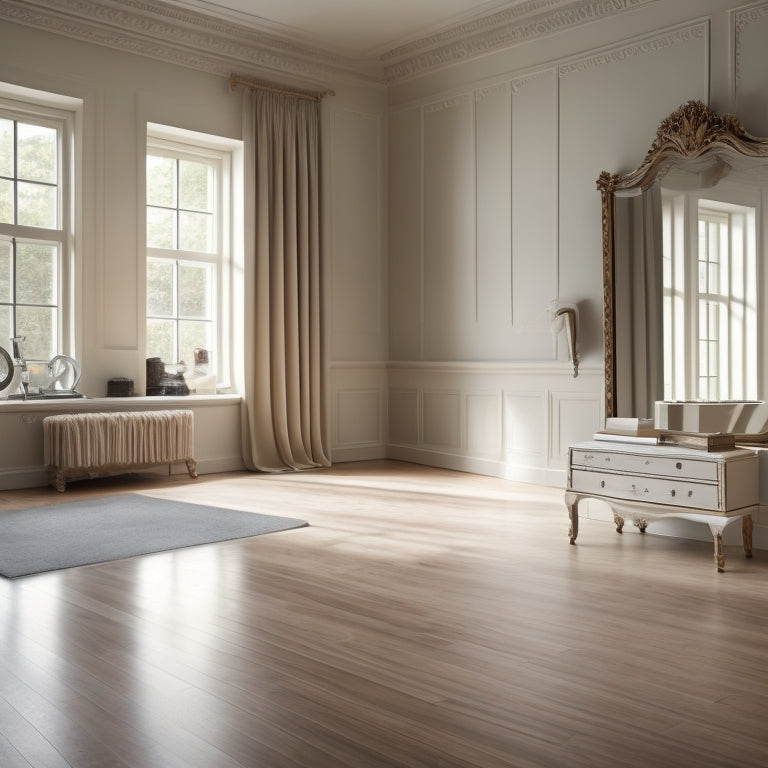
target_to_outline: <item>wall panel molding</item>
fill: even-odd
[[[481,18],[473,20],[390,51],[382,57],[386,70],[387,83],[397,83],[416,78],[430,71],[440,69],[544,36],[651,4],[656,0],[580,0],[564,3],[557,0],[529,0]]]
[[[593,68],[645,55],[657,53],[678,44],[707,38],[709,25],[706,21],[674,30],[668,30],[663,33],[585,57],[560,64],[558,70],[561,78],[570,74],[584,72]]]
[[[601,423],[603,368],[588,367],[574,380],[569,364],[451,363],[401,363],[388,368],[389,408],[389,430],[386,455],[391,458],[547,485],[565,485],[565,455],[560,447],[562,441],[575,442],[590,439]]]
[[[336,445],[340,447],[365,446],[374,444],[380,444],[383,440],[382,426],[380,418],[383,402],[383,391],[378,389],[364,389],[360,390],[350,389],[337,391],[337,436]]]

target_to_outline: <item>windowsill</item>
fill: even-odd
[[[243,397],[238,394],[204,395],[191,394],[184,396],[145,396],[55,399],[47,400],[0,400],[0,413],[17,412],[42,412],[117,411],[154,409],[158,406],[166,406],[174,408],[189,407],[214,407],[240,403]]]

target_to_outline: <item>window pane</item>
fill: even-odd
[[[12,343],[11,343],[13,324],[13,314],[11,306],[0,306],[0,345],[11,355],[13,354]]]
[[[57,228],[58,219],[57,212],[58,195],[57,187],[34,183],[18,182],[17,188],[18,198],[18,224],[53,229]]]
[[[14,154],[13,131],[13,120],[0,118],[0,176],[13,177],[14,173]]]
[[[213,189],[213,171],[209,165],[201,163],[181,160],[179,166],[179,208],[210,212],[212,211]]]
[[[10,303],[13,297],[12,288],[12,246],[10,242],[4,241],[0,241],[0,303]]]
[[[171,158],[147,155],[147,203],[151,205],[169,207],[176,207],[177,203],[176,188],[176,161]]]
[[[179,316],[184,318],[211,319],[211,301],[212,287],[211,268],[207,265],[197,266],[199,265],[179,264]]]
[[[209,214],[180,211],[179,216],[180,225],[179,230],[179,249],[210,253],[214,251],[213,244],[213,215]]]
[[[15,223],[14,220],[14,185],[12,181],[5,179],[0,179],[0,222],[11,224]]]
[[[150,247],[172,249],[176,248],[176,211],[151,207],[147,207],[147,245]]]
[[[27,359],[49,360],[56,354],[57,342],[57,335],[56,316],[58,311],[54,308],[17,306],[17,334],[25,337],[22,348],[22,352]]]
[[[17,123],[18,136],[17,143],[18,158],[17,177],[28,181],[44,182],[55,185],[57,181],[57,131],[53,128],[22,123]]]
[[[149,262],[147,266],[147,315],[156,316],[173,317],[174,313],[174,263]]]
[[[180,359],[185,362],[189,373],[192,372],[194,365],[194,349],[198,348],[211,349],[213,345],[212,332],[212,324],[208,322],[196,321],[187,321],[179,321],[179,331]]]
[[[57,247],[50,245],[17,243],[16,254],[17,274],[16,299],[18,303],[55,305],[57,301],[57,264],[58,260]]]
[[[174,350],[174,321],[170,320],[162,320],[148,319],[147,324],[147,358],[154,357],[159,357],[164,362],[168,363],[173,362],[177,362]]]

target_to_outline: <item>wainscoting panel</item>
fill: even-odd
[[[388,444],[416,445],[420,444],[419,433],[420,415],[419,402],[419,393],[417,389],[405,389],[389,388],[389,427]]]
[[[502,436],[501,399],[499,393],[467,392],[466,397],[466,419],[467,451],[470,455],[498,459],[501,450]]]
[[[596,431],[602,428],[603,421],[602,412],[603,408],[600,394],[585,393],[581,394],[553,390],[550,394],[550,460],[559,465],[567,462],[568,448],[571,444],[591,438]]]
[[[337,410],[338,414],[337,425],[336,446],[343,448],[377,445],[381,445],[383,441],[381,414],[383,407],[382,399],[384,393],[378,389],[368,390],[346,390],[337,392]]]
[[[602,368],[586,366],[574,380],[569,364],[538,363],[400,363],[390,364],[388,372],[389,410],[387,457],[465,471],[554,486],[564,486],[567,443],[589,439],[602,423]]]
[[[330,426],[329,433],[331,458],[333,462],[351,461],[383,458],[386,452],[385,445],[387,402],[387,372],[384,363],[348,363],[332,363],[328,372],[327,382],[329,390],[327,422]]]
[[[460,408],[461,400],[459,391],[437,391],[423,390],[422,395],[422,402],[423,422],[422,427],[423,441],[425,445],[443,449],[456,450],[461,449],[461,421]]]
[[[547,434],[542,429],[542,425],[547,424],[547,400],[545,394],[540,392],[505,392],[503,401],[504,405],[504,457],[507,462],[541,466],[546,462]]]

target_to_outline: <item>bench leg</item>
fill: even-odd
[[[196,466],[196,461],[190,458],[186,460],[186,464],[189,475],[191,478],[196,479],[198,476]]]
[[[748,559],[752,557],[752,536],[753,522],[750,514],[745,514],[742,519],[742,536],[745,555]]]
[[[66,479],[64,470],[60,469],[55,469],[51,474],[51,483],[55,489],[59,492],[64,492],[66,487]]]

